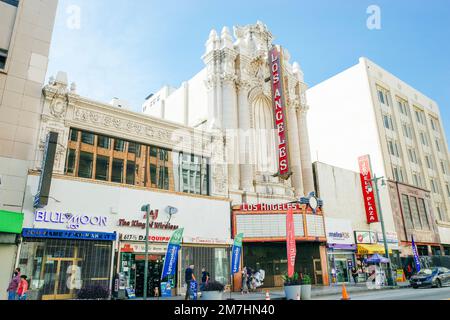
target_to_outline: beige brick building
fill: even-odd
[[[5,289],[12,271],[16,249],[15,240],[15,223],[21,226],[22,203],[25,189],[28,168],[32,166],[35,155],[41,108],[41,91],[46,75],[50,45],[58,0],[0,0],[0,262],[0,300],[5,298]]]

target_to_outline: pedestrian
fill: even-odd
[[[241,294],[247,294],[249,293],[248,288],[248,278],[247,269],[245,266],[244,269],[242,271],[242,279]]]
[[[25,275],[21,275],[21,279],[17,290],[18,299],[21,300],[26,300],[27,298],[28,285],[27,276]]]
[[[194,270],[194,265],[191,265],[187,267],[185,271],[185,280],[187,287],[186,291],[185,300],[190,300],[190,293],[191,282],[197,280],[195,279]]]
[[[253,271],[252,270],[250,267],[246,267],[247,275],[247,287],[250,291],[251,287],[252,289],[251,284]]]
[[[20,268],[16,268],[14,272],[14,274],[11,280],[7,289],[8,295],[8,300],[16,300],[16,295],[18,287],[20,283]]]
[[[408,264],[407,269],[407,279],[409,280],[412,275],[412,269],[411,264]]]
[[[209,272],[206,271],[206,267],[202,267],[202,275],[200,289],[202,291],[204,290],[208,282],[209,282],[210,276]]]
[[[358,272],[356,268],[354,266],[351,271],[353,279],[354,279],[355,284],[359,283],[358,282]]]

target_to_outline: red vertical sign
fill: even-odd
[[[278,175],[284,179],[288,179],[290,175],[290,172],[288,156],[288,150],[286,120],[285,111],[286,107],[285,104],[282,71],[282,55],[275,45],[269,53],[269,60],[271,71],[272,95],[272,100],[275,118],[275,128],[277,132],[278,140],[277,144],[278,158],[278,169],[279,167]]]
[[[294,271],[296,255],[296,245],[295,234],[294,221],[293,210],[289,209],[286,216],[286,233],[287,249],[288,271],[288,276],[291,277],[294,275]]]
[[[379,222],[375,201],[374,189],[372,186],[372,176],[370,162],[370,155],[366,155],[358,158],[362,190],[367,219],[367,223],[372,223]]]

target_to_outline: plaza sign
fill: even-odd
[[[366,212],[367,222],[369,224],[379,222],[376,205],[375,204],[375,198],[374,191],[372,187],[372,177],[370,161],[370,155],[364,155],[366,156],[359,157],[358,160],[360,172],[360,177],[365,208]]]
[[[286,114],[285,110],[286,108],[284,95],[283,76],[282,68],[283,68],[281,47],[273,46],[269,53],[269,61],[271,74],[272,100],[275,122],[275,128],[277,132],[278,140],[277,146],[278,156],[278,176],[285,180],[289,178],[291,174],[290,170],[288,156],[289,158],[286,122]]]

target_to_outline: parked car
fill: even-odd
[[[410,283],[413,288],[416,289],[420,287],[435,287],[439,288],[443,286],[450,285],[450,270],[446,268],[442,267],[436,267],[432,268],[423,269],[419,272],[414,275],[410,279]]]

